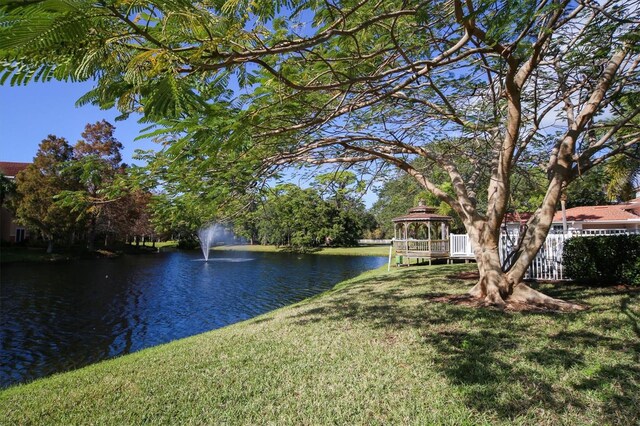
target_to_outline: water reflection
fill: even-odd
[[[303,299],[330,288],[338,282],[385,263],[383,258],[335,256],[304,256],[288,254],[212,252],[208,262],[202,262],[198,253],[176,252],[145,256],[134,256],[115,259],[87,260],[56,264],[15,264],[2,266],[0,293],[1,322],[0,327],[0,386],[6,386],[74,368],[234,323]]]

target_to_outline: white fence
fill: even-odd
[[[636,234],[640,233],[640,231],[636,230],[624,229],[574,229],[569,231],[569,234],[573,236],[587,236],[610,235],[623,235]]]
[[[564,241],[569,238],[583,236],[610,235],[635,234],[640,233],[639,231],[626,229],[602,229],[598,230],[573,230],[566,234],[549,234],[526,274],[524,278],[531,279],[554,280],[565,280],[564,270],[562,262]],[[473,252],[470,240],[467,234],[457,235],[453,233],[450,237],[450,256],[454,258],[457,257],[473,257]],[[508,258],[514,250],[518,242],[519,235],[516,233],[503,233],[501,236],[499,249],[502,262],[508,267],[510,262]]]
[[[450,256],[453,258],[473,258],[474,256],[473,250],[468,234],[450,234]]]
[[[568,235],[558,234],[549,234],[540,250],[532,263],[525,276],[526,279],[561,280],[566,279],[562,262],[564,241],[572,236]],[[499,250],[502,262],[508,267],[511,263],[509,256],[513,253],[518,242],[518,234],[501,235]]]
[[[387,245],[391,244],[392,240],[393,239],[360,239],[359,241],[358,239],[358,244],[363,245]]]

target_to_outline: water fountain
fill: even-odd
[[[201,247],[205,261],[208,261],[209,251],[211,247],[215,240],[216,236],[219,232],[219,226],[215,224],[210,224],[203,227],[199,229],[198,234],[199,239]]]

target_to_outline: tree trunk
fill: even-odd
[[[526,270],[540,248],[541,244],[527,246],[528,256],[521,256],[507,272],[503,270],[499,254],[498,238],[492,237],[493,233],[489,232],[483,234],[478,232],[470,232],[474,247],[474,252],[479,270],[479,282],[469,291],[472,296],[482,299],[488,304],[502,308],[510,304],[520,304],[538,306],[560,310],[577,310],[584,309],[583,306],[550,297],[527,286],[523,281]],[[523,267],[524,259],[529,259],[528,264]]]
[[[52,238],[48,239],[48,243],[46,252],[47,254],[51,254],[53,251],[54,243]]]
[[[512,294],[514,283],[502,269],[497,243],[483,245],[482,242],[474,243],[475,250],[474,250],[479,273],[479,280],[476,285],[470,292],[473,296],[482,298],[487,302],[494,305],[501,306],[505,306],[505,300]]]
[[[94,250],[94,244],[96,228],[96,219],[93,215],[90,222],[90,223],[88,235],[87,248],[90,252]]]

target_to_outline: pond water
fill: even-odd
[[[300,255],[285,253],[264,253],[212,251],[208,262],[203,261],[199,252],[176,252],[49,264],[11,264],[2,266],[0,292],[0,388],[55,373],[73,369],[102,360],[225,326],[301,300],[331,288],[337,283],[384,264],[385,258],[373,257]]]

